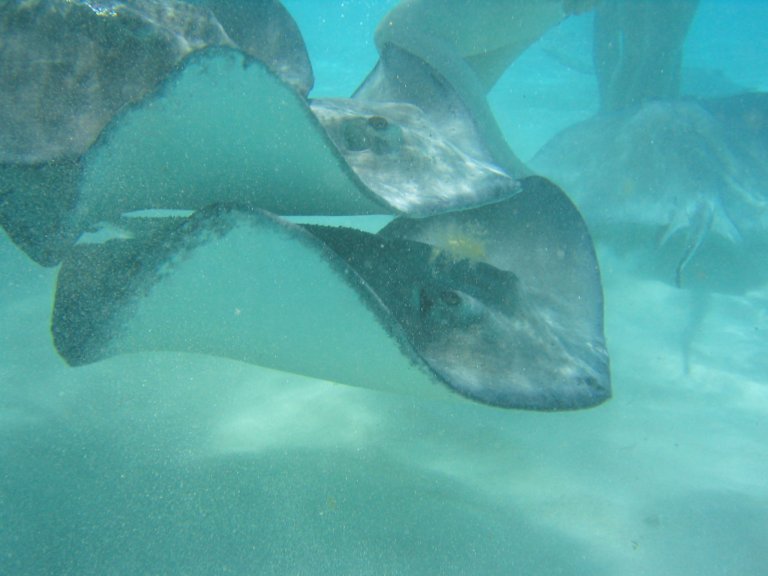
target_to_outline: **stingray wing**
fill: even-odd
[[[426,285],[423,297],[434,308],[433,313],[445,316],[447,310],[454,310],[455,331],[442,330],[446,320],[423,319],[436,325],[431,337],[416,344],[423,357],[450,385],[463,394],[493,404],[540,409],[562,409],[592,406],[610,397],[609,362],[603,332],[603,296],[599,269],[590,235],[577,210],[559,188],[543,178],[530,177],[522,181],[523,192],[507,200],[472,210],[450,213],[423,220],[397,219],[381,232],[384,236],[415,240],[437,247],[463,262],[468,274],[455,289],[440,282]],[[441,275],[426,272],[427,282]]]
[[[439,127],[459,149],[474,158],[498,166],[511,176],[520,177],[531,174],[509,147],[486,100],[485,90],[471,67],[456,53],[438,42],[416,42],[410,51],[395,44],[385,43],[380,46],[380,61],[354,94],[354,99],[366,102],[378,102],[383,101],[408,103],[416,106],[424,112],[435,126]]]
[[[101,244],[81,244],[74,248],[63,263],[58,279],[52,325],[55,344],[61,355],[73,366],[91,363],[116,354],[144,351],[163,350],[212,354],[334,381],[390,390],[415,388],[443,392],[435,377],[424,367],[390,318],[379,299],[343,260],[308,231],[260,210],[210,206],[187,219],[156,222],[153,234],[130,240],[114,240]]]

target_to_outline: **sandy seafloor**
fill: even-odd
[[[492,409],[468,402],[440,403],[317,381],[217,358],[164,353],[123,356],[83,368],[68,368],[53,350],[48,327],[56,270],[39,268],[2,236],[0,252],[0,575],[406,574],[506,574],[618,576],[758,576],[768,573],[768,288],[757,288],[743,295],[711,295],[698,322],[691,320],[697,296],[635,273],[632,264],[598,245],[606,296],[606,331],[611,355],[614,398],[598,408],[574,413],[534,413]],[[590,114],[596,106],[593,79],[589,74],[589,20],[583,17],[563,25],[511,68],[490,98],[513,148],[526,160],[556,130]],[[768,90],[767,5],[704,1],[689,37],[686,65],[704,91],[716,92],[728,84]],[[317,77],[316,95],[347,95],[376,60],[370,35],[390,2],[287,2],[305,34]]]

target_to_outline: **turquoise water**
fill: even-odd
[[[401,574],[672,575],[676,576],[761,575],[768,563],[768,286],[756,287],[743,295],[701,294],[637,274],[634,264],[607,245],[598,245],[606,299],[606,334],[611,355],[614,399],[593,410],[555,414],[497,410],[469,403],[442,403],[367,391],[210,357],[155,352],[123,356],[77,369],[67,367],[52,348],[49,325],[56,271],[34,265],[4,236],[0,252],[0,575]],[[595,112],[596,94],[589,70],[589,17],[579,17],[553,31],[511,67],[489,98],[512,148],[526,161],[556,131]],[[767,4],[705,1],[701,4],[686,46],[687,89],[693,93],[726,94],[731,87],[768,90]],[[393,2],[336,1],[304,2],[286,2],[305,36],[316,75],[315,95],[348,95],[377,60],[371,30]]]

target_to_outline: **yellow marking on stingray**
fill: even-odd
[[[485,239],[487,232],[482,225],[476,222],[469,222],[459,226],[452,226],[444,231],[442,237],[435,243],[439,246],[432,250],[429,263],[433,263],[440,254],[445,254],[456,260],[467,259],[481,261],[487,261],[487,249]]]
[[[479,239],[468,236],[460,236],[448,239],[448,245],[447,250],[456,258],[467,258],[475,260],[484,260],[486,256],[486,250],[485,243]]]

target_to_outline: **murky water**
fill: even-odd
[[[606,301],[606,331],[611,357],[614,398],[598,408],[570,413],[537,413],[494,409],[467,402],[443,403],[352,388],[211,357],[166,353],[128,354],[82,368],[68,368],[52,347],[49,325],[56,271],[35,266],[3,235],[0,248],[0,575],[385,574],[689,575],[764,574],[768,554],[768,286],[758,286],[739,294],[700,293],[639,272],[636,261],[607,244],[598,244]],[[595,112],[596,93],[590,72],[589,15],[562,24],[511,67],[489,97],[511,146],[526,161],[556,131]],[[767,6],[761,2],[706,1],[701,4],[686,46],[684,87],[692,93],[723,94],[734,88],[768,90]],[[349,95],[376,60],[371,31],[393,3],[356,0],[311,2],[285,2],[304,34],[316,74],[315,95]]]

